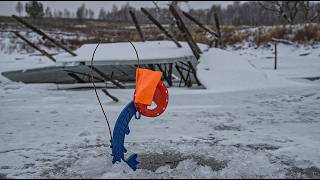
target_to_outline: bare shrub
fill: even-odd
[[[260,33],[259,38],[256,39],[256,43],[258,44],[271,42],[272,38],[282,39],[285,39],[288,34],[288,30],[287,27],[283,26],[274,26],[276,27],[271,27],[273,28],[269,31]]]
[[[222,30],[222,40],[225,45],[230,45],[234,44],[239,43],[247,39],[250,35],[250,33],[245,31],[241,31],[238,27],[232,26],[223,26]]]
[[[301,42],[316,41],[320,41],[320,26],[317,24],[305,24],[303,28],[299,30],[294,34],[293,41]]]

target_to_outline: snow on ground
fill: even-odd
[[[271,54],[270,50],[253,49],[239,50],[229,53],[220,50],[212,49],[205,53],[199,66],[201,79],[205,84],[209,84],[209,89],[169,88],[169,102],[167,110],[157,118],[143,118],[139,120],[133,120],[130,124],[131,133],[126,137],[125,144],[129,154],[137,152],[140,163],[138,169],[134,172],[124,163],[111,164],[112,159],[107,127],[94,93],[93,89],[62,89],[63,86],[51,84],[25,84],[12,82],[0,76],[0,177],[15,178],[299,178],[320,178],[320,113],[319,109],[320,93],[320,81],[297,80],[288,72],[295,72],[295,78],[307,75],[320,76],[315,70],[320,67],[316,49],[310,55],[297,57],[297,49],[281,54],[279,60],[279,68],[275,73],[269,66],[271,59],[263,58]],[[119,98],[121,102],[115,103],[101,93],[102,102],[112,126],[123,107],[132,99],[133,89],[109,89],[110,93]],[[30,61],[38,65],[37,57],[33,56],[19,60],[14,59],[12,55],[1,54],[0,71],[12,69],[15,64],[18,70]],[[206,71],[210,72],[212,82],[205,78]],[[220,53],[226,58],[229,65],[219,58]],[[249,80],[238,84],[237,80]],[[233,59],[236,52],[239,58]],[[271,83],[279,80],[283,84],[277,83]],[[258,87],[251,86],[250,81]],[[216,66],[221,66],[221,72]],[[214,57],[210,58],[210,52]],[[269,86],[263,84],[269,82]]]
[[[301,85],[297,83],[279,76],[273,72],[265,72],[258,68],[250,61],[250,57],[243,55],[239,56],[238,54],[230,52],[220,49],[213,49],[213,48],[201,56],[200,63],[197,67],[198,69],[197,74],[201,82],[206,88],[216,92],[234,91],[239,90],[256,89],[278,87],[284,87],[296,85]]]
[[[296,46],[286,45],[278,43],[277,52],[278,62],[277,69],[278,70],[274,71],[274,48],[273,44],[269,47],[261,47],[257,49],[253,47],[248,47],[247,43],[238,45],[236,52],[241,56],[248,56],[247,60],[258,68],[262,69],[265,72],[273,72],[281,76],[292,79],[304,77],[315,77],[319,76],[320,68],[319,64],[320,62],[320,44],[310,45],[302,45]],[[233,50],[230,47],[229,50]]]

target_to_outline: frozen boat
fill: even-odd
[[[13,81],[28,83],[86,83],[90,82],[91,60],[93,52],[97,44],[85,44],[75,51],[78,56],[71,56],[68,54],[61,54],[54,57],[57,60],[55,66],[3,72],[2,75]],[[197,61],[186,42],[181,42],[182,48],[178,48],[172,41],[147,41],[145,42],[135,42],[133,43],[137,50],[139,58],[139,65],[146,68],[163,71],[164,75],[164,80],[171,84],[173,77],[190,76],[187,66],[191,64],[196,65]],[[94,79],[99,82],[110,81],[114,83],[119,82],[135,81],[135,70],[138,65],[137,57],[133,48],[129,42],[120,42],[118,43],[108,43],[100,44],[96,52],[94,59]],[[204,45],[200,45],[201,50],[207,47]]]

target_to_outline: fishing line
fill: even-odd
[[[110,125],[105,112],[99,97],[97,92],[93,77],[93,62],[95,53],[97,49],[101,42],[101,40],[96,47],[93,53],[91,63],[91,81],[94,87],[95,93],[98,100],[103,113],[107,123],[109,129],[110,137],[111,147],[112,145],[112,135]]]
[[[140,68],[139,58],[138,53],[135,47],[131,41],[129,39],[128,42],[130,42],[134,49],[137,57],[138,64],[138,68]]]

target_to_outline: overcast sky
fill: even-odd
[[[93,9],[95,12],[96,17],[101,7],[103,7],[106,11],[111,10],[112,5],[114,4],[120,7],[128,2],[129,2],[129,4],[137,8],[144,7],[154,7],[154,4],[150,1],[41,1],[44,6],[44,10],[48,5],[52,10],[53,11],[55,9],[64,11],[63,10],[64,8],[68,9],[72,12],[75,12],[78,7],[83,3],[85,3],[86,7],[89,8]],[[232,4],[232,1],[189,1],[188,5],[192,8],[197,9],[203,9],[211,7],[214,4],[221,5],[221,7],[225,7],[229,4]],[[18,1],[0,1],[0,15],[7,15],[18,14],[15,10],[15,5],[16,5]],[[169,1],[163,1],[159,2],[160,6],[165,6],[165,4]],[[188,10],[188,6],[182,6],[183,10]],[[24,4],[28,1],[20,1]]]

